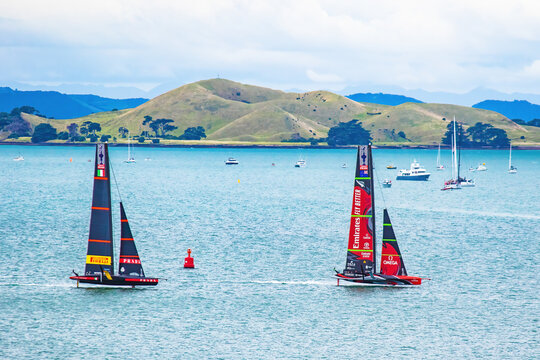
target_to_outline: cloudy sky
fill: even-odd
[[[172,88],[190,82],[218,76],[238,81],[281,89],[313,90],[322,88],[340,92],[377,91],[395,87],[433,91],[466,92],[479,86],[508,93],[515,92],[540,94],[540,1],[456,0],[449,1],[297,0],[280,1],[236,0],[197,1],[83,0],[52,1],[4,0],[0,2],[0,86],[23,84],[38,86],[66,84],[81,84],[112,87],[131,86],[147,91],[157,86]]]

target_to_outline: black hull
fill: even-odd
[[[375,286],[406,286],[421,285],[422,278],[411,276],[403,276],[399,275],[395,276],[379,274],[374,274],[373,276],[355,277],[349,277],[339,273],[335,275],[338,280],[338,286],[340,280],[342,280],[358,284],[368,285]]]
[[[76,281],[79,283],[83,283],[99,285],[110,286],[129,286],[133,287],[138,286],[156,286],[160,280],[157,278],[140,278],[134,277],[112,276],[112,279],[108,279],[104,276],[97,275],[95,276],[72,276],[69,278]]]

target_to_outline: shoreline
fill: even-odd
[[[136,143],[130,145],[136,147],[161,148],[259,148],[264,149],[268,148],[285,149],[296,149],[300,148],[305,149],[351,149],[357,145],[345,145],[332,147],[327,145],[323,145],[297,144],[293,145],[269,144],[156,144]],[[16,142],[12,141],[8,142],[0,141],[0,145],[46,146],[57,146],[80,147],[94,146],[97,143],[46,143]],[[427,150],[438,149],[438,145],[381,145],[373,144],[373,149],[416,149]],[[528,146],[512,146],[512,150],[540,150],[540,146],[530,145]],[[461,150],[505,150],[508,148],[478,147],[465,147]],[[127,147],[128,143],[107,143],[112,147]],[[450,149],[450,146],[441,146],[441,149]]]

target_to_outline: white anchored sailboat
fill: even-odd
[[[438,148],[437,161],[437,165],[436,169],[440,171],[440,170],[444,170],[444,166],[441,164],[440,159],[440,144],[439,142]]]
[[[509,157],[509,166],[508,173],[511,174],[516,174],[517,172],[517,168],[512,165],[512,146],[510,142]]]
[[[452,146],[452,179],[445,181],[443,188],[441,190],[445,191],[446,190],[456,190],[461,189],[460,182],[459,184],[458,177],[459,177],[458,172],[457,152],[456,131],[456,123],[454,117],[453,125]]]
[[[131,152],[131,139],[132,138],[128,137],[128,155],[127,160],[124,160],[125,163],[134,163],[136,162]]]

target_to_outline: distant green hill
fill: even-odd
[[[298,134],[304,138],[317,137],[326,137],[330,127],[354,119],[360,119],[366,129],[370,131],[376,144],[437,144],[445,133],[447,124],[453,117],[469,126],[481,121],[506,130],[514,143],[525,145],[540,145],[540,128],[518,125],[497,112],[453,105],[414,103],[406,103],[396,106],[379,105],[370,103],[359,103],[342,96],[326,91],[315,91],[303,93],[288,93],[261,87],[243,84],[223,79],[211,79],[188,84],[161,95],[137,107],[113,112],[102,112],[75,119],[61,120],[51,120],[29,115],[24,115],[34,126],[41,122],[48,122],[62,132],[68,124],[89,121],[99,122],[102,126],[102,133],[118,136],[118,127],[127,127],[134,136],[149,128],[141,124],[145,116],[173,119],[178,129],[171,133],[180,136],[187,127],[204,126],[209,141],[226,142],[244,141],[251,142],[278,142]],[[401,131],[405,133],[406,139],[396,135]]]

